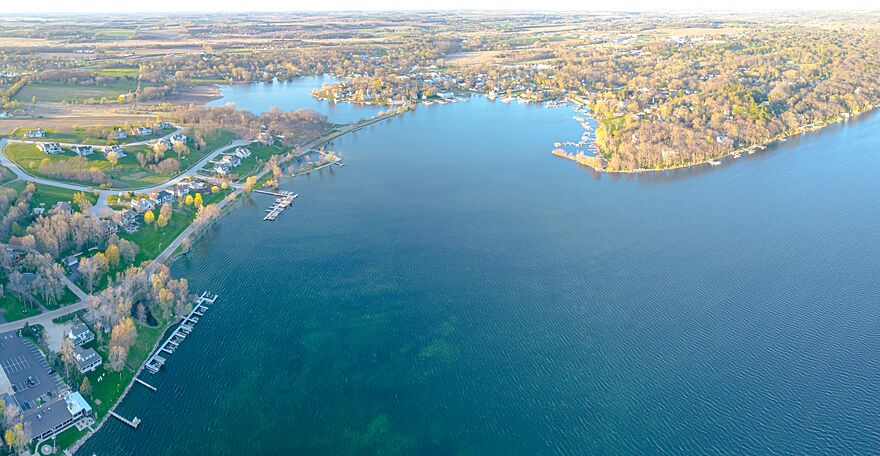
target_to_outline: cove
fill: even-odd
[[[554,141],[576,140],[582,131],[568,110],[473,99],[464,103],[424,107],[343,137],[331,148],[342,152],[347,165],[281,183],[301,196],[274,224],[261,221],[271,198],[255,195],[240,203],[172,270],[190,279],[191,289],[217,291],[222,297],[159,374],[150,378],[158,393],[136,387],[117,411],[144,420],[136,432],[113,419],[79,451],[83,454],[421,454],[870,453],[876,451],[880,426],[880,313],[876,273],[880,268],[880,207],[877,202],[880,167],[880,116],[872,114],[799,137],[720,167],[631,176],[595,175],[549,153]]]

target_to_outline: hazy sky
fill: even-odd
[[[633,11],[658,10],[704,10],[831,9],[880,9],[880,0],[838,0],[831,2],[827,0],[746,0],[713,2],[705,0],[619,0],[613,2],[592,0],[431,0],[323,0],[319,1],[285,0],[157,0],[135,1],[103,0],[0,0],[0,14],[28,12],[42,13],[61,12],[97,12],[110,14],[114,12],[145,12],[182,11],[205,12],[238,11],[257,11],[380,10],[494,9],[513,10],[607,10],[611,9]]]

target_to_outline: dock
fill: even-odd
[[[155,392],[157,391],[157,388],[145,382],[139,378],[135,376],[134,380],[142,385]]]
[[[172,355],[180,344],[192,331],[195,325],[208,309],[208,304],[213,304],[218,297],[216,294],[211,298],[206,290],[196,301],[191,312],[183,318],[180,324],[147,361],[143,367],[153,374],[157,373],[167,360],[167,359],[160,354]],[[156,392],[155,388],[135,377],[135,380]]]
[[[108,414],[114,417],[135,429],[136,429],[141,422],[140,418],[135,417],[131,421],[119,415],[113,411],[110,411]]]
[[[266,210],[267,214],[263,220],[266,221],[273,221],[287,208],[292,205],[294,201],[299,195],[289,191],[272,192],[268,191],[256,190],[258,192],[270,195],[277,196],[272,206]]]

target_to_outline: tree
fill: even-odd
[[[120,264],[120,259],[121,255],[119,247],[115,244],[110,244],[105,250],[104,254],[108,261],[111,268],[117,268]]]
[[[90,198],[83,192],[78,192],[73,195],[73,201],[79,208],[82,213],[87,214],[92,205]]]
[[[251,193],[255,187],[257,180],[255,176],[249,176],[246,180],[244,184],[243,188],[246,193]]]
[[[20,454],[25,454],[28,441],[26,439],[22,423],[18,423],[6,430],[5,437],[6,443]]]
[[[121,257],[125,260],[126,264],[132,264],[134,261],[139,251],[138,245],[133,242],[124,239],[119,240],[119,249]]]
[[[127,351],[125,348],[118,346],[111,346],[109,352],[108,357],[108,361],[107,365],[109,371],[116,372],[121,372],[126,360],[127,356]]]
[[[114,169],[118,162],[119,158],[118,153],[114,151],[111,151],[106,154],[106,157],[108,161],[111,165],[111,169]]]
[[[167,220],[165,221],[170,220],[170,219],[172,215],[172,208],[171,204],[167,203],[164,203],[160,208],[160,216],[165,216],[163,217]]]
[[[221,184],[221,189],[226,190],[227,190],[229,186],[227,181],[224,180]]]
[[[187,194],[184,201],[186,205],[193,205],[194,203],[194,199],[192,195]]]
[[[74,360],[73,351],[73,342],[69,338],[66,337],[62,339],[60,351],[60,355],[62,363],[65,368],[66,376],[69,377],[70,375],[70,368],[73,364]]]
[[[144,222],[148,224],[152,224],[155,219],[155,214],[151,211],[147,211],[144,215]]]
[[[194,199],[194,204],[197,206],[203,206],[204,203],[203,200],[201,193],[196,193],[196,195]]]
[[[215,185],[211,187],[211,191],[212,193],[216,193],[220,191],[220,188],[217,186]]]
[[[92,387],[88,378],[89,377],[85,377],[82,382],[78,391],[82,394],[86,396],[91,396],[92,392]]]
[[[92,258],[82,258],[79,263],[78,270],[85,280],[85,283],[90,293],[94,291],[95,280],[96,280],[99,273],[99,264]]]
[[[164,215],[160,214],[157,219],[156,222],[157,227],[162,228],[164,228],[167,224],[168,223],[167,219]]]
[[[188,146],[183,142],[179,141],[175,143],[174,142],[173,149],[177,154],[179,160],[183,154],[186,154],[189,150]]]

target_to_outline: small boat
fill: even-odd
[[[721,164],[721,162],[717,160],[708,160],[708,163],[713,166],[720,166]]]

